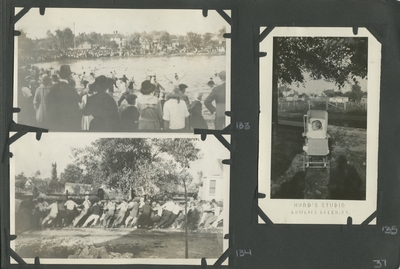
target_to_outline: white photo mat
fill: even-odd
[[[265,198],[258,200],[259,206],[274,224],[346,224],[348,217],[352,218],[352,224],[360,224],[376,211],[377,207],[378,156],[379,112],[381,45],[366,28],[358,28],[358,34],[354,36],[352,28],[330,28],[276,27],[260,44],[260,52],[267,52],[266,57],[260,58],[260,114],[259,123],[260,129],[259,138],[259,165],[258,178],[259,192],[266,194]],[[366,164],[367,168],[366,175],[366,200],[361,201],[339,200],[297,199],[271,199],[271,166],[272,116],[273,62],[273,37],[368,37],[368,68],[367,81],[368,97],[367,128]],[[368,224],[376,224],[376,218]],[[259,224],[265,223],[259,218]],[[265,27],[260,27],[261,34]]]

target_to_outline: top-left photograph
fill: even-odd
[[[15,30],[21,31],[21,35],[15,37],[14,56],[14,107],[20,107],[20,112],[14,114],[14,121],[20,124],[44,128],[52,132],[173,132],[193,133],[194,129],[210,129],[221,130],[230,123],[224,112],[230,109],[230,40],[224,38],[224,34],[230,32],[230,25],[219,13],[211,10],[205,18],[200,10],[134,9],[100,9],[48,8],[42,17],[38,8],[33,8],[15,24]],[[223,11],[224,18],[230,17],[229,11]],[[22,9],[15,8],[16,14]]]

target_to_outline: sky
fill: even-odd
[[[40,141],[36,141],[34,133],[29,133],[12,144],[10,150],[14,156],[11,160],[12,162],[10,166],[14,175],[19,175],[22,171],[28,177],[33,176],[38,169],[41,174],[41,178],[51,178],[51,164],[55,162],[57,166],[58,177],[63,172],[67,164],[73,163],[73,158],[71,152],[72,147],[82,148],[86,146],[90,146],[93,141],[102,137],[128,137],[133,135],[127,134],[112,135],[105,133],[44,133]],[[195,145],[201,149],[200,155],[203,157],[191,165],[192,170],[191,173],[195,177],[198,171],[202,171],[206,174],[208,170],[212,169],[217,159],[229,159],[229,152],[217,139],[209,135],[205,141],[199,140]],[[145,136],[160,137],[160,134],[147,134]],[[199,138],[198,135],[193,138]]]
[[[73,32],[75,23],[75,34],[84,33],[97,32],[103,34],[107,33],[111,34],[115,31],[125,34],[154,30],[159,31],[167,31],[171,34],[180,35],[184,35],[190,31],[200,33],[204,33],[208,32],[215,33],[224,26],[228,28],[229,24],[215,11],[209,11],[208,17],[203,17],[202,10],[166,10],[112,9],[98,9],[46,8],[45,15],[41,16],[38,8],[33,8],[18,21],[15,27],[16,30],[24,30],[29,38],[41,38],[45,37],[48,30],[52,32],[58,29],[62,30],[68,26]]]

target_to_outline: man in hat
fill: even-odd
[[[204,104],[210,112],[212,114],[216,113],[215,114],[215,128],[216,130],[220,130],[224,128],[225,126],[225,106],[226,98],[225,100],[226,90],[226,82],[225,84],[226,76],[226,72],[222,70],[219,74],[220,79],[224,82],[223,83],[213,88],[211,92],[206,99],[205,98]],[[215,106],[211,103],[215,100]]]
[[[96,77],[95,82],[93,83],[95,94],[92,96],[88,97],[87,104],[84,111],[84,115],[92,115],[93,119],[90,123],[89,130],[94,131],[115,131],[119,126],[120,117],[119,119],[118,109],[117,105],[115,101],[106,91],[108,89],[108,85],[107,78],[103,75]]]
[[[48,121],[49,119],[48,128],[52,131],[79,131],[80,129],[82,115],[79,107],[80,97],[75,88],[68,83],[72,73],[69,65],[61,65],[59,74],[60,78],[58,83],[52,85],[47,97],[48,103]]]

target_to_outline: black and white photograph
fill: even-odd
[[[13,243],[13,248],[24,260],[29,261],[38,256],[42,263],[119,263],[201,264],[201,257],[211,261],[218,259],[229,245],[222,235],[228,233],[229,209],[229,166],[223,165],[222,160],[229,157],[229,152],[217,139],[210,137],[205,141],[193,138],[131,138],[127,136],[108,137],[103,134],[58,133],[44,135],[39,142],[34,141],[34,135],[26,135],[13,146],[14,159],[11,165],[11,232],[19,235]]]
[[[260,157],[259,163],[266,164],[270,169],[261,171],[259,181],[268,186],[265,190],[269,203],[290,205],[287,211],[288,219],[298,219],[302,222],[346,223],[348,216],[361,215],[365,218],[374,211],[368,206],[375,206],[377,191],[377,153],[379,105],[379,79],[380,45],[374,37],[365,30],[357,35],[352,34],[352,29],[303,29],[294,34],[295,30],[286,30],[281,28],[266,38],[263,49],[272,52],[270,58],[261,63],[260,73],[263,111],[260,121],[261,130],[269,133],[266,140],[260,143],[260,151],[264,150],[264,155]],[[367,211],[352,211],[352,205],[360,205],[367,204]],[[265,159],[265,154],[271,155]]]
[[[193,129],[210,129],[223,130],[229,123],[224,113],[230,109],[230,41],[222,36],[230,31],[230,26],[221,15],[211,10],[205,18],[200,10],[80,9],[76,8],[47,8],[44,16],[40,15],[38,8],[33,8],[15,24],[15,29],[21,32],[20,36],[15,37],[15,53],[14,104],[22,110],[13,117],[16,123],[43,128],[53,132],[176,132],[193,133]],[[16,13],[22,9],[16,8]]]

